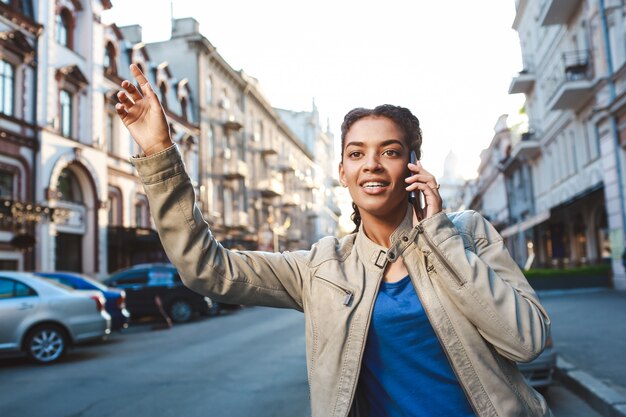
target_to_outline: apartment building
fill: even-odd
[[[42,25],[36,21],[34,5],[30,0],[3,0],[0,4],[0,262],[0,269],[19,270],[33,268],[35,263],[34,252],[36,229],[39,224],[53,222],[52,213],[49,207],[36,203],[35,196],[34,178],[37,174],[36,156],[39,150],[39,141],[36,117],[37,101],[37,53],[39,38],[43,30]]]
[[[146,44],[147,49],[154,58],[168,63],[173,71],[188,77],[191,89],[198,92],[196,110],[199,123],[200,171],[202,175],[200,190],[201,206],[216,236],[226,247],[247,249],[277,250],[306,248],[312,244],[320,233],[316,231],[316,218],[320,217],[320,193],[330,173],[322,168],[315,159],[313,151],[320,141],[332,142],[328,135],[298,136],[273,107],[261,91],[258,80],[242,71],[234,70],[200,32],[198,23],[193,17],[173,20],[171,38],[165,41]]]
[[[518,208],[511,217],[511,224],[504,234],[510,240],[517,242],[518,262],[533,256],[533,266],[572,266],[605,262],[612,263],[614,287],[626,288],[622,256],[624,252],[624,188],[623,167],[624,153],[620,123],[626,111],[625,83],[626,61],[624,10],[620,1],[586,0],[572,1],[558,0],[517,0],[513,27],[519,34],[524,69],[511,81],[509,93],[526,95],[525,109],[528,116],[528,130],[513,144],[505,172],[509,180],[509,196],[513,202],[525,200],[530,189],[533,203]],[[531,187],[515,189],[515,185],[526,181]]]

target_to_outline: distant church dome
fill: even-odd
[[[443,177],[447,179],[461,179],[462,177],[460,170],[459,164],[459,160],[455,153],[451,150],[448,154],[445,159],[444,166],[444,170]]]

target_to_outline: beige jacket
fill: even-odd
[[[177,147],[173,147],[149,157],[131,159],[139,173],[149,199],[151,211],[167,255],[176,266],[185,284],[197,292],[228,303],[293,308],[305,313],[306,348],[312,415],[316,417],[359,415],[359,400],[355,401],[362,357],[373,307],[386,264],[402,256],[424,309],[476,414],[481,417],[550,416],[545,400],[525,382],[514,361],[530,361],[542,352],[549,330],[550,322],[536,295],[505,248],[502,239],[490,223],[473,210],[451,214],[439,213],[412,228],[410,208],[403,222],[393,234],[391,248],[381,247],[368,239],[362,231],[339,239],[330,237],[322,239],[309,250],[280,253],[229,251],[214,239],[196,204],[196,197]]]

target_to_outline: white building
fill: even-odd
[[[615,287],[626,288],[626,282],[621,261],[624,245],[624,227],[623,152],[619,139],[620,98],[625,89],[620,75],[626,71],[625,25],[620,3],[597,0],[566,1],[558,0],[517,0],[517,11],[513,26],[519,34],[524,68],[512,81],[509,93],[525,93],[531,140],[518,142],[519,153],[531,170],[535,214],[531,218],[517,221],[515,234],[533,228],[535,265],[556,266],[572,266],[611,260]]]

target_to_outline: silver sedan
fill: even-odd
[[[111,318],[104,308],[105,299],[99,291],[76,291],[63,285],[43,279],[27,272],[0,271],[0,354],[24,353],[37,363],[50,363],[60,359],[71,345],[92,340],[103,339],[110,333]]]

